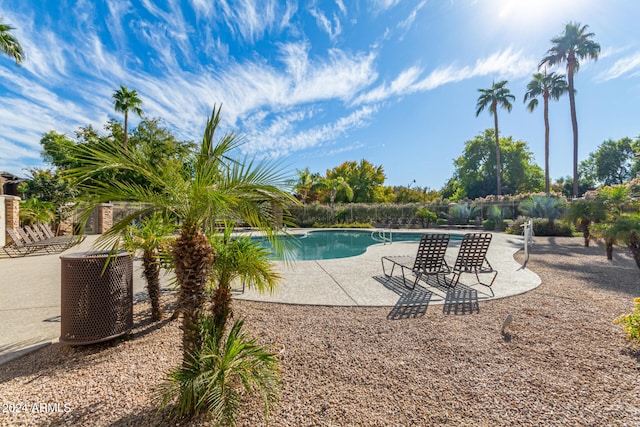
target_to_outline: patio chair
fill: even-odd
[[[5,245],[3,249],[10,257],[23,256],[34,254],[41,254],[50,253],[50,245],[24,240],[19,235],[14,229],[8,228],[5,230],[13,242]]]
[[[491,287],[495,280],[498,273],[489,263],[486,256],[492,237],[492,233],[468,233],[463,236],[457,257],[452,269],[452,279],[449,286],[454,288],[460,280],[460,276],[464,273],[474,273],[479,284],[487,287],[494,297]],[[483,273],[493,274],[491,282],[487,283],[481,282],[478,275]]]
[[[421,238],[415,258],[408,256],[385,256],[381,258],[383,273],[386,277],[392,277],[395,267],[400,266],[404,285],[408,287],[405,275],[405,269],[411,272],[416,277],[410,289],[415,289],[416,285],[421,278],[426,275],[436,275],[437,280],[439,280],[439,275],[444,275],[451,272],[451,270],[444,259],[450,238],[449,234],[427,233]],[[387,274],[385,268],[385,261],[391,264],[391,272]]]
[[[61,252],[63,251],[72,245],[72,241],[66,237],[62,238],[56,237],[48,237],[41,231],[37,225],[32,226],[24,226],[23,229],[28,235],[31,239],[31,243],[37,243],[48,246],[52,248],[52,250]]]

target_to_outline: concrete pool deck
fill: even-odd
[[[278,262],[278,270],[283,278],[273,295],[261,295],[247,288],[244,293],[235,295],[238,299],[280,303],[343,306],[399,306],[410,300],[426,308],[426,304],[447,304],[446,290],[423,282],[413,292],[402,285],[402,280],[396,277],[390,280],[382,274],[380,258],[387,255],[415,255],[418,242],[397,242],[392,244],[371,246],[363,255],[341,259],[313,261],[299,261],[289,264]],[[60,254],[11,258],[0,258],[0,296],[0,364],[54,341],[60,337],[60,256],[91,250],[97,236],[88,236],[84,242]],[[534,273],[518,264],[512,255],[523,247],[523,237],[495,233],[488,254],[488,260],[499,273],[492,288],[496,299],[526,292],[537,287],[541,279]],[[141,276],[141,264],[137,259],[134,263],[133,289],[137,299],[146,297],[145,284]],[[463,275],[461,281],[462,287],[471,286],[478,291],[477,301],[488,299],[487,289],[481,286],[473,286],[475,275]],[[448,262],[455,259],[458,243],[451,240],[447,255]],[[169,284],[168,277],[163,277],[163,285]],[[408,230],[412,232],[427,232],[433,230]]]

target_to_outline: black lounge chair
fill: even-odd
[[[492,237],[492,233],[468,233],[463,236],[455,263],[452,268],[453,277],[449,286],[455,287],[460,280],[460,276],[464,273],[471,273],[475,274],[479,284],[487,287],[494,297],[491,287],[495,280],[498,273],[489,263],[486,256]],[[493,278],[488,284],[481,281],[478,275],[488,273],[493,274]]]
[[[416,256],[413,258],[409,256],[385,256],[381,258],[383,273],[386,277],[391,277],[396,266],[401,267],[402,276],[404,285],[408,287],[405,275],[405,269],[410,271],[415,276],[415,280],[411,289],[415,289],[416,285],[421,278],[426,275],[436,275],[437,280],[439,280],[439,275],[444,275],[451,272],[451,270],[444,259],[450,238],[449,234],[427,233],[421,238]],[[387,274],[385,268],[385,261],[391,264],[391,272]]]

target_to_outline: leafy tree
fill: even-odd
[[[20,185],[20,191],[26,200],[34,199],[44,203],[50,203],[53,208],[53,217],[44,222],[54,221],[56,227],[69,216],[72,210],[72,202],[77,195],[77,192],[72,186],[70,182],[55,171],[36,168],[29,169],[29,176],[27,180]]]
[[[123,235],[124,245],[127,250],[135,253],[136,249],[143,251],[142,261],[143,273],[146,283],[147,290],[151,304],[151,317],[152,321],[160,321],[164,315],[160,301],[160,273],[162,265],[162,259],[169,246],[169,237],[175,229],[175,225],[169,222],[159,214],[156,211],[153,215],[142,218],[139,223],[131,225],[125,229]]]
[[[494,129],[488,129],[471,140],[466,142],[463,154],[454,161],[455,172],[453,177],[447,184],[442,192],[442,196],[454,200],[460,200],[452,198],[454,194],[472,199],[497,193],[495,176],[496,170],[496,152],[494,148]],[[541,169],[533,163],[533,154],[529,151],[525,142],[513,140],[511,136],[499,140],[504,160],[503,169],[504,181],[504,187],[508,188],[510,193],[534,192],[542,189],[543,181],[543,174]]]
[[[338,193],[338,201],[344,202],[349,201],[360,203],[375,202],[376,188],[380,187],[384,182],[386,177],[382,166],[375,166],[363,158],[360,162],[348,161],[331,170],[326,172],[326,178],[331,180],[342,177],[352,190],[353,196],[350,198],[344,189]]]
[[[423,228],[429,227],[431,223],[435,223],[437,220],[437,214],[431,211],[425,207],[422,207],[417,209],[415,216],[421,220],[422,229]]]
[[[515,98],[506,87],[507,81],[505,80],[497,83],[494,82],[491,88],[487,89],[477,89],[481,94],[478,99],[476,109],[476,118],[483,110],[488,109],[490,113],[494,117],[495,145],[495,160],[496,174],[497,190],[496,194],[500,197],[502,189],[502,177],[499,136],[497,107],[500,106],[510,112],[512,108],[511,102],[515,100]]]
[[[126,150],[128,143],[128,137],[127,133],[128,127],[128,115],[129,110],[141,118],[143,112],[141,108],[142,102],[138,95],[137,90],[131,90],[120,84],[120,89],[116,90],[113,95],[114,103],[114,108],[116,112],[120,112],[124,114],[124,133],[123,131],[124,146]]]
[[[548,50],[547,54],[540,62],[539,67],[544,65],[553,66],[566,63],[571,116],[573,135],[573,197],[578,197],[578,182],[579,178],[578,169],[578,129],[575,100],[574,74],[578,72],[581,60],[586,59],[590,59],[597,60],[601,49],[600,45],[592,40],[594,33],[587,33],[588,26],[570,22],[566,24],[562,34],[551,39],[553,46]]]
[[[589,158],[581,164],[589,175],[602,185],[608,186],[622,184],[630,180],[640,169],[640,162],[633,157],[638,150],[638,142],[626,137],[616,141],[610,139],[600,144],[597,150],[589,155]]]
[[[565,213],[565,218],[569,221],[575,224],[579,223],[583,231],[584,243],[584,247],[589,247],[589,243],[591,238],[591,224],[600,222],[606,218],[606,213],[604,205],[600,199],[588,199],[582,200],[578,199],[572,201],[568,206],[568,208]]]
[[[565,80],[565,76],[554,73],[545,74],[539,73],[534,74],[532,80],[528,83],[526,92],[524,98],[524,102],[529,101],[527,108],[529,112],[533,112],[538,105],[538,97],[542,95],[544,108],[543,117],[544,117],[545,135],[545,192],[550,196],[549,159],[549,121],[548,112],[549,98],[557,100],[567,91],[567,84]]]
[[[219,219],[238,218],[261,230],[274,240],[277,224],[276,210],[296,201],[283,187],[287,181],[271,164],[232,160],[230,156],[242,143],[237,134],[229,133],[216,140],[221,110],[215,108],[207,122],[202,141],[197,152],[183,160],[169,159],[159,168],[137,149],[126,149],[121,145],[108,140],[96,147],[79,146],[75,153],[82,166],[69,172],[84,193],[84,205],[88,212],[102,202],[111,201],[141,202],[138,209],[115,224],[110,231],[103,235],[103,240],[115,239],[113,244],[117,246],[119,234],[135,217],[157,211],[179,224],[178,234],[171,249],[178,286],[178,309],[182,317],[182,336],[183,365],[187,366],[195,352],[201,349],[202,338],[197,325],[203,314],[206,286],[209,281],[212,265],[215,261],[213,248],[203,230],[212,230]],[[102,172],[115,169],[130,171],[145,177],[149,185],[140,185],[133,181],[102,181],[94,179]]]
[[[572,197],[573,189],[573,179],[569,176],[558,178],[552,185],[552,192],[559,193],[568,198]],[[596,188],[596,182],[591,178],[581,162],[581,166],[579,169],[579,194],[583,194],[588,191]]]
[[[2,22],[2,18],[0,18],[0,50],[6,55],[13,58],[18,66],[23,63],[24,57],[24,52],[22,47],[18,40],[12,35],[11,30],[16,29],[9,25]]]

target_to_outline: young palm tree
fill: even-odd
[[[249,237],[242,237],[232,238],[233,227],[229,226],[222,234],[215,235],[211,240],[216,255],[216,261],[212,267],[211,275],[213,311],[213,318],[220,332],[224,331],[227,320],[231,313],[231,290],[232,282],[236,279],[250,287],[254,287],[261,292],[267,291],[272,292],[281,276],[274,270],[274,264],[268,259],[270,251]]]
[[[623,214],[613,220],[600,229],[600,234],[605,240],[607,251],[607,259],[612,260],[612,249],[613,244],[623,244],[628,247],[638,268],[640,268],[640,214],[635,213],[633,214]]]
[[[143,113],[141,108],[142,102],[138,96],[137,89],[130,90],[120,84],[120,89],[115,91],[113,95],[114,103],[114,108],[116,112],[120,112],[124,114],[124,148],[127,149],[128,141],[128,113],[131,111],[138,116],[141,117]]]
[[[0,50],[5,54],[15,60],[16,64],[20,65],[24,59],[24,52],[22,47],[18,41],[11,33],[14,27],[3,23],[0,17]]]
[[[566,92],[568,87],[564,75],[553,73],[547,74],[545,70],[545,73],[538,73],[534,74],[532,79],[527,86],[527,91],[524,97],[524,102],[529,101],[527,108],[529,112],[533,112],[538,105],[538,97],[542,95],[544,108],[545,142],[545,192],[550,196],[549,159],[549,121],[548,112],[549,98],[557,100]]]
[[[344,178],[340,176],[336,178],[321,178],[318,183],[315,184],[315,187],[325,189],[329,191],[329,195],[331,211],[332,223],[335,219],[335,200],[338,190],[343,189],[345,193],[348,200],[352,199],[354,194],[352,188]]]
[[[306,217],[306,202],[310,192],[314,184],[314,176],[307,167],[303,170],[296,170],[297,178],[294,187],[294,191],[298,194],[303,205],[303,215],[302,220],[304,224]]]
[[[162,320],[163,312],[160,302],[160,272],[162,264],[162,253],[164,249],[168,248],[169,244],[168,238],[175,229],[174,225],[168,222],[160,215],[156,212],[152,216],[143,218],[139,224],[129,226],[123,235],[125,248],[130,251],[142,250],[143,254],[142,260],[143,272],[152,309],[151,314],[152,321],[158,321]]]
[[[606,218],[606,211],[602,202],[596,198],[591,200],[575,200],[570,203],[566,212],[565,213],[565,218],[572,223],[579,223],[583,231],[584,243],[584,247],[589,247],[591,237],[591,224],[600,222]]]
[[[498,118],[497,109],[498,105],[510,112],[512,108],[512,102],[515,98],[506,87],[507,81],[505,80],[497,83],[493,83],[492,87],[488,89],[477,89],[481,94],[478,99],[476,109],[476,118],[484,110],[488,108],[490,113],[494,116],[494,123],[496,150],[496,165],[497,187],[497,195],[500,196],[502,184],[501,177],[501,165],[500,156],[499,135]]]
[[[138,209],[115,224],[111,230],[103,236],[103,241],[111,241],[117,247],[119,234],[133,220],[141,215],[157,211],[179,224],[178,235],[171,248],[178,288],[178,309],[182,317],[182,331],[183,363],[187,363],[193,353],[201,348],[201,339],[197,324],[203,313],[206,286],[209,281],[212,264],[215,260],[215,253],[204,231],[213,229],[217,219],[241,218],[251,226],[263,231],[271,238],[275,236],[276,220],[272,210],[296,201],[285,188],[286,179],[274,165],[267,163],[240,162],[230,159],[230,154],[241,145],[241,139],[233,133],[225,134],[216,142],[216,134],[220,121],[220,109],[214,109],[208,121],[198,152],[185,159],[169,159],[159,167],[138,149],[127,150],[112,141],[106,140],[95,146],[78,145],[75,157],[82,166],[69,171],[84,196],[85,217],[100,203],[108,201],[142,202]],[[99,179],[100,173],[108,170],[131,171],[145,178],[149,184],[143,185],[125,181],[104,181]]]
[[[203,346],[186,365],[176,367],[169,375],[168,379],[159,386],[157,393],[163,407],[176,402],[170,414],[175,418],[203,415],[209,415],[214,425],[236,426],[242,400],[248,395],[259,394],[262,398],[265,420],[274,402],[278,401],[278,389],[280,382],[280,372],[276,355],[268,349],[258,344],[256,338],[250,339],[243,330],[243,320],[235,321],[225,339],[220,335],[220,330],[212,317],[205,317],[199,326],[203,337]]]
[[[594,34],[585,32],[589,26],[571,22],[565,25],[564,33],[550,40],[554,45],[548,50],[547,55],[540,62],[539,67],[544,65],[553,66],[564,63],[566,64],[568,87],[573,134],[573,196],[578,197],[578,130],[575,101],[574,74],[579,71],[580,60],[587,59],[597,60],[601,50],[600,45],[592,40]]]

